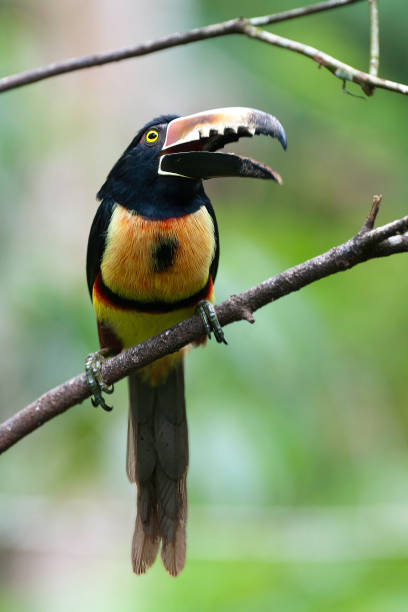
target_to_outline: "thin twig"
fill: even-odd
[[[373,229],[375,224],[375,221],[377,217],[382,200],[383,195],[373,195],[373,201],[371,209],[360,231],[361,233],[365,233]]]
[[[246,23],[242,24],[242,30],[250,37],[269,44],[275,46],[301,54],[315,61],[318,65],[326,68],[335,76],[342,81],[348,81],[353,82],[359,85],[367,95],[372,95],[375,87],[394,91],[408,96],[408,85],[402,84],[377,77],[361,71],[315,48],[252,26]]]
[[[320,2],[315,4],[288,10],[275,14],[248,19],[252,25],[259,27],[310,15],[325,11],[350,5],[362,1],[360,0],[327,0],[329,1]]]
[[[377,77],[378,76],[379,60],[379,23],[378,4],[378,0],[369,0],[370,12],[370,66],[369,71],[370,75]]]
[[[224,326],[238,320],[252,320],[252,313],[267,304],[304,287],[320,279],[352,267],[367,260],[408,251],[408,222],[408,215],[371,231],[361,232],[346,242],[326,252],[287,270],[238,295],[232,296],[215,308],[220,322]],[[0,425],[0,454],[4,451],[49,420],[90,396],[90,391],[83,373],[51,390]],[[102,368],[102,374],[105,382],[110,385],[137,369],[198,339],[204,335],[204,328],[201,320],[198,316],[194,316],[105,362]]]
[[[62,74],[141,56],[177,46],[217,37],[235,34],[245,35],[282,48],[299,53],[314,60],[320,65],[325,67],[343,82],[347,80],[357,83],[367,95],[371,95],[376,87],[408,95],[408,85],[387,80],[374,75],[362,72],[313,47],[260,30],[256,26],[275,23],[356,3],[363,0],[333,0],[276,14],[248,19],[240,18],[233,19],[225,22],[170,35],[156,40],[118,50],[70,59],[0,79],[0,93]]]

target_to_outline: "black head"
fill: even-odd
[[[201,181],[193,180],[186,180],[181,177],[170,177],[158,175],[161,151],[165,142],[168,124],[179,116],[175,115],[163,115],[150,121],[138,132],[110,172],[104,184],[96,196],[100,200],[109,199],[148,218],[166,218],[170,216],[180,216],[185,214],[185,206],[198,190],[202,189]]]

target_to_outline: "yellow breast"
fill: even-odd
[[[109,227],[107,235],[106,247],[101,267],[104,283],[113,291],[124,297],[142,301],[175,301],[188,297],[201,289],[207,283],[210,266],[215,252],[215,239],[213,222],[206,208],[202,207],[194,213],[182,217],[165,220],[150,220],[132,213],[120,205],[116,205]]]

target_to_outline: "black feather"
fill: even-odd
[[[87,263],[86,267],[88,288],[92,300],[92,291],[95,280],[99,272],[104,250],[105,250],[107,232],[114,208],[114,203],[112,199],[106,198],[100,205],[97,211],[92,224],[88,241],[87,256]]]

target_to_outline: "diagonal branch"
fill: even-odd
[[[223,326],[236,321],[244,320],[253,321],[252,313],[258,309],[327,276],[349,269],[365,261],[408,251],[408,215],[376,229],[371,229],[382,196],[374,196],[373,207],[362,229],[356,236],[324,253],[291,268],[238,295],[233,295],[215,308],[220,322]],[[80,374],[46,393],[29,405],[0,425],[0,454],[4,451],[49,420],[89,397],[90,393],[84,374]],[[123,378],[136,369],[140,368],[165,355],[176,351],[203,336],[205,331],[199,316],[194,316],[105,362],[102,368],[102,374],[106,384],[111,384]]]
[[[327,0],[315,4],[288,10],[275,14],[251,18],[249,20],[251,24],[258,27],[272,24],[318,13],[341,7],[348,5],[354,4],[363,0]]]
[[[275,46],[301,54],[311,59],[331,72],[335,76],[341,80],[353,82],[359,85],[367,95],[372,95],[375,87],[385,89],[406,95],[408,95],[408,85],[384,79],[374,75],[363,72],[351,66],[340,61],[326,53],[313,47],[272,33],[255,27],[247,23],[243,23],[242,30],[249,37],[269,44]]]
[[[312,59],[329,70],[337,77],[343,81],[352,81],[360,85],[367,95],[371,95],[376,87],[381,88],[408,95],[408,85],[395,82],[380,78],[370,69],[370,74],[360,71],[313,47],[258,29],[258,27],[280,22],[329,10],[356,3],[363,0],[329,0],[312,5],[275,14],[247,19],[238,18],[216,24],[190,30],[183,33],[175,33],[159,39],[121,49],[66,60],[0,79],[0,93],[59,75],[153,53],[161,50],[212,38],[234,34],[245,35],[284,49],[300,53]]]

